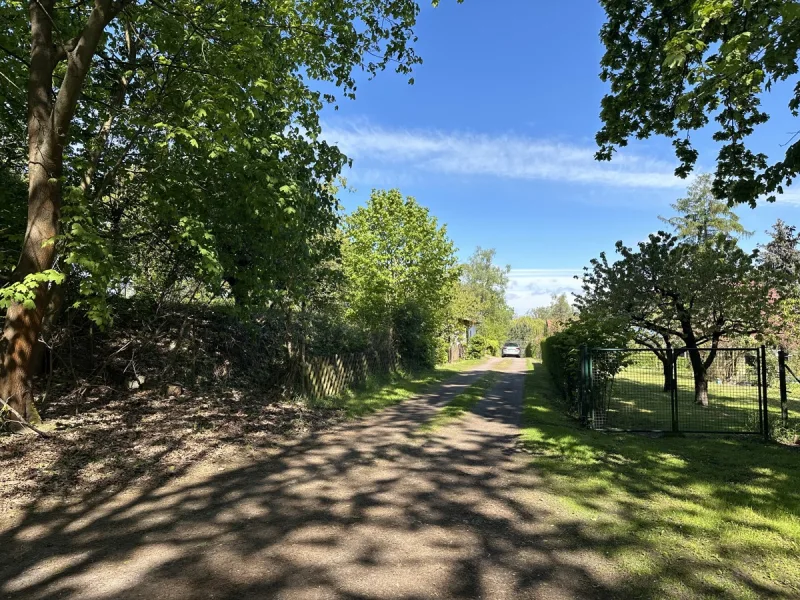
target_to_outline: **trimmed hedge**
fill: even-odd
[[[627,332],[608,331],[591,323],[579,321],[572,322],[564,331],[552,335],[541,342],[542,363],[548,372],[566,405],[569,413],[575,416],[581,415],[580,396],[581,374],[580,375],[581,347],[585,345],[589,348],[598,347],[626,347],[628,342]],[[614,376],[622,369],[627,359],[625,353],[617,354],[611,353],[606,356],[606,360],[595,359],[593,369],[598,391],[603,383],[613,381]]]

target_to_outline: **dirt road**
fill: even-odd
[[[0,598],[174,598],[387,599],[464,598],[510,599],[529,598],[608,598],[618,589],[612,569],[603,558],[584,552],[580,526],[557,501],[540,492],[517,443],[523,393],[525,360],[493,361],[476,371],[461,374],[434,394],[415,399],[364,420],[346,424],[256,460],[207,462],[165,484],[69,505],[38,504],[0,530]],[[420,435],[419,428],[436,410],[482,375],[482,369],[496,369],[507,365],[472,414],[429,435]]]

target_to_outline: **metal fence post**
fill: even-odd
[[[769,440],[770,438],[768,412],[768,393],[767,386],[768,382],[767,375],[766,352],[766,347],[762,344],[761,349],[762,378],[763,380],[763,431],[765,440]]]
[[[580,366],[579,389],[580,416],[581,422],[585,424],[587,415],[586,412],[586,396],[585,389],[587,384],[586,377],[586,345],[581,345],[580,350]]]
[[[593,355],[590,349],[587,348],[587,361],[588,387],[587,389],[589,402],[591,407],[591,427],[594,429],[597,423],[596,418],[596,413],[595,400],[593,387],[594,380],[593,359]]]
[[[671,369],[670,369],[672,380],[670,383],[672,422],[672,430],[675,434],[679,432],[678,408],[678,384],[677,361],[677,355],[674,349],[670,348],[667,351],[667,355],[671,365]]]
[[[786,376],[786,363],[787,355],[785,351],[779,350],[778,356],[779,366],[779,384],[780,396],[781,418],[782,424],[785,428],[788,424],[788,402]]]

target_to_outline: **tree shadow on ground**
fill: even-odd
[[[799,453],[790,448],[763,442],[757,437],[690,436],[662,437],[604,433],[586,430],[562,414],[542,365],[536,365],[527,389],[525,446],[535,457],[530,464],[545,489],[558,496],[593,533],[596,551],[613,556],[626,572],[627,598],[800,598],[800,568],[796,559],[800,550],[800,489],[798,475]]]
[[[243,465],[206,464],[168,481],[159,480],[125,490],[98,490],[72,501],[38,500],[0,534],[5,559],[0,567],[0,594],[5,598],[369,598],[606,598],[624,595],[600,557],[586,555],[593,542],[575,521],[559,518],[519,493],[528,471],[516,452],[523,373],[503,373],[472,416],[421,441],[415,431],[436,411],[480,374],[461,374],[444,387],[443,393],[393,407],[369,420],[349,424]]]
[[[456,375],[446,368],[397,379],[383,387],[377,385],[367,393],[345,398],[316,402],[280,397],[274,389],[264,393],[247,388],[191,389],[176,397],[167,397],[159,390],[138,390],[132,393],[110,392],[110,398],[99,405],[89,403],[72,408],[68,400],[54,403],[49,412],[43,413],[47,427],[55,427],[55,434],[48,439],[27,435],[0,434],[0,504],[26,504],[42,496],[94,495],[119,491],[138,479],[161,481],[234,445],[243,453],[274,448],[279,444],[332,426],[357,414],[366,414],[438,385],[444,379],[471,381],[471,374]]]

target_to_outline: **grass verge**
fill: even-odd
[[[608,434],[586,430],[565,415],[543,367],[535,363],[526,378],[523,441],[529,452],[535,455],[531,463],[547,490],[559,498],[574,514],[588,550],[598,551],[612,558],[626,575],[625,598],[800,598],[800,452],[748,438],[694,436],[653,438],[628,434]]]
[[[497,379],[498,373],[494,371],[490,371],[470,386],[463,392],[454,397],[451,401],[436,413],[433,417],[422,424],[418,429],[418,433],[430,433],[443,426],[462,417],[474,407],[485,395],[489,389]]]
[[[441,383],[456,374],[476,367],[487,359],[483,358],[467,360],[440,366],[432,370],[419,373],[395,373],[385,378],[372,378],[360,389],[348,391],[337,397],[307,400],[309,405],[316,408],[342,409],[347,418],[358,418],[399,403],[426,392],[430,388]]]

